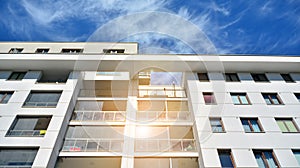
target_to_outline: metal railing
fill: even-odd
[[[125,111],[97,111],[89,112],[79,111],[75,111],[73,114],[72,120],[75,121],[125,121],[126,115],[125,117],[126,113]]]
[[[9,130],[6,136],[16,136],[31,137],[42,137],[46,134],[46,130]]]
[[[126,90],[100,90],[96,89],[98,90],[81,90],[79,96],[82,97],[127,97],[128,95],[128,91]]]
[[[65,142],[64,143],[62,151],[67,152],[122,152],[123,148],[123,139],[97,139],[77,138],[66,138]]]
[[[188,111],[139,111],[137,114],[137,121],[190,121],[191,119],[190,112]]]
[[[185,90],[183,89],[139,89],[138,91],[139,95],[137,96],[142,97],[162,97],[171,98],[169,97],[177,98],[181,98],[181,97],[185,98],[186,96]]]
[[[56,107],[58,102],[25,102],[23,106],[24,107]]]
[[[197,151],[196,149],[195,140],[193,139],[143,139],[139,140],[136,140],[135,143],[135,151],[138,152],[193,152]]]

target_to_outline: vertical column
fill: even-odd
[[[134,146],[135,128],[135,124],[137,108],[137,97],[135,96],[129,96],[128,99],[127,103],[126,118],[126,122],[124,130],[124,144],[122,158],[122,163],[121,168],[133,168],[134,166]]]

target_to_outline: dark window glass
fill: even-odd
[[[62,49],[62,53],[68,53],[72,54],[81,53],[83,52],[83,49]]]
[[[280,96],[276,93],[262,93],[262,95],[265,101],[268,105],[276,105],[283,104],[279,97]]]
[[[36,50],[36,53],[44,53],[42,54],[47,53],[49,52],[49,49],[47,48],[40,48]]]
[[[12,91],[7,91],[9,92],[5,91],[0,91],[0,104],[4,104],[8,103],[9,100],[13,93]]]
[[[250,104],[250,102],[248,98],[246,93],[230,93],[231,95],[232,100],[235,105],[246,105]]]
[[[22,52],[23,50],[23,48],[11,48],[9,52],[9,53],[13,54],[17,54]]]
[[[10,130],[8,131],[7,136],[44,136],[46,133],[46,131],[50,122],[51,118],[50,116],[42,117],[30,117],[18,116],[15,121]]]
[[[0,149],[0,167],[25,167],[26,166],[30,167],[33,163],[35,158],[38,151],[38,149]]]
[[[24,77],[26,73],[27,72],[13,72],[8,79],[9,80],[22,80]]]
[[[221,164],[221,166],[225,168],[229,168],[234,167],[234,163],[232,155],[230,150],[218,150],[218,153]]]
[[[216,101],[213,93],[209,92],[204,92],[203,95],[205,103],[206,104],[216,104]]]
[[[244,118],[242,119],[241,120],[242,124],[245,131],[246,132],[262,132],[262,130],[260,126],[257,118],[250,118],[246,119]]]
[[[239,82],[240,80],[237,74],[235,73],[225,73],[225,77],[227,82]]]
[[[300,102],[300,93],[294,93],[298,101]]]
[[[295,82],[289,74],[281,74],[282,78],[286,81],[284,82]]]
[[[103,49],[103,52],[107,54],[111,54],[124,53],[125,51],[125,49]]]
[[[269,82],[269,81],[266,76],[265,74],[251,74],[254,81],[257,82]]]
[[[295,157],[298,162],[299,166],[300,164],[300,150],[293,150],[293,153]]]
[[[202,82],[209,82],[209,78],[207,73],[197,73],[198,77],[198,79]]]
[[[216,133],[219,132],[225,132],[221,118],[210,118],[210,123],[212,130],[212,132]]]
[[[28,107],[56,107],[57,104],[61,95],[61,92],[31,92],[27,98],[26,101],[23,106]]]
[[[259,167],[260,168],[274,168],[279,167],[278,163],[276,162],[275,157],[272,151],[273,150],[253,150],[255,157],[256,160]]]

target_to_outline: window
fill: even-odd
[[[209,82],[209,78],[207,73],[197,73],[199,81],[204,82]]]
[[[262,131],[261,127],[257,118],[241,118],[241,121],[245,132],[262,132]]]
[[[103,49],[103,52],[107,54],[113,54],[120,53],[124,53],[125,51],[125,49]]]
[[[203,92],[203,96],[204,98],[205,104],[209,105],[210,104],[216,104],[216,101],[213,93],[209,92]]]
[[[265,74],[251,74],[254,81],[257,82],[269,82],[269,81],[266,76]]]
[[[0,167],[31,167],[31,166],[33,163],[35,158],[38,151],[38,149],[15,149],[4,148],[0,149]]]
[[[9,100],[13,93],[12,91],[0,91],[0,104],[4,104],[8,103]]]
[[[36,51],[36,53],[40,53],[44,54],[49,52],[49,49],[47,48],[38,48]]]
[[[64,53],[68,53],[72,54],[81,53],[83,52],[83,49],[62,49],[62,51],[60,52]]]
[[[56,107],[57,104],[61,95],[61,91],[57,92],[42,92],[32,91],[27,98],[23,106],[28,107]]]
[[[239,82],[240,80],[237,74],[238,73],[225,73],[225,78],[226,82]]]
[[[268,105],[278,105],[283,104],[277,93],[262,93],[262,95],[265,101]]]
[[[299,132],[298,129],[292,119],[276,119],[276,121],[280,129],[283,133],[288,133]]]
[[[246,93],[230,93],[232,98],[233,103],[236,105],[249,105],[250,103],[250,102],[248,98]]]
[[[23,48],[11,48],[9,52],[9,53],[13,54],[17,54],[22,52],[23,50]]]
[[[12,73],[8,79],[9,80],[22,80],[26,74],[26,72],[12,72]]]
[[[254,155],[256,160],[259,167],[260,168],[272,168],[279,167],[279,166],[275,158],[275,156],[272,150],[253,150]]]
[[[298,101],[300,102],[300,93],[294,93]]]
[[[46,133],[46,131],[50,122],[51,118],[50,116],[40,117],[21,116],[17,116],[17,117],[12,126],[10,130],[8,131],[7,136],[44,136]]]
[[[300,150],[293,150],[293,153],[295,157],[298,162],[299,166],[300,164]]]
[[[235,167],[234,164],[234,160],[232,156],[231,150],[225,150],[221,149],[223,150],[218,150],[218,153],[221,164],[222,165],[220,166],[225,168],[226,166],[226,168]]]
[[[285,81],[285,82],[290,83],[291,83],[295,82],[289,74],[280,74]]]
[[[225,131],[221,118],[210,118],[210,123],[212,131],[212,132],[216,133],[221,132],[225,132]]]

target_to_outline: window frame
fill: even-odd
[[[15,91],[0,91],[0,94],[4,94],[4,96],[0,97],[0,104],[5,104],[7,104],[11,98],[14,92]],[[7,101],[8,102],[4,102],[4,103],[3,102],[8,95],[9,97]]]
[[[202,94],[204,101],[205,105],[216,105],[217,104],[216,99],[213,92],[202,92]],[[211,98],[212,103],[211,101],[211,103],[205,101],[205,99],[206,101],[205,96],[209,96],[210,94]]]
[[[62,90],[55,90],[51,91],[47,90],[31,90],[27,97],[22,106],[22,108],[56,108],[59,102],[63,92]],[[50,93],[56,94],[54,93],[59,94],[60,92],[60,95],[57,101],[58,102],[49,102],[52,103],[56,103],[55,107],[54,104],[52,107],[51,105],[37,106],[38,105],[34,106],[26,105],[29,101],[30,102],[29,100],[31,99],[31,95],[35,93],[48,93],[52,94]],[[34,102],[37,103],[43,103],[41,102]],[[32,103],[34,103],[33,101]]]
[[[223,121],[222,122],[222,118],[218,117],[210,117],[209,120],[212,133],[226,133]],[[215,120],[213,121],[219,121],[220,126],[221,124],[222,131],[215,131],[217,130],[219,129],[215,129],[214,130],[215,126],[214,128],[211,122],[211,121]],[[217,128],[218,128],[220,127],[215,127]]]
[[[24,72],[20,71],[21,72],[12,72],[7,79],[7,81],[19,81],[23,80],[27,73],[28,72]],[[17,75],[17,77],[15,78],[11,78],[14,76]]]
[[[262,126],[258,118],[242,118],[244,117],[240,118],[243,128],[245,133],[264,133],[263,127]],[[259,128],[259,132],[256,132],[254,128],[253,127],[253,123],[252,125],[251,120],[256,120],[257,124]],[[247,120],[247,122],[250,128],[250,132],[245,130],[242,120]]]
[[[300,131],[300,130],[298,126],[295,122],[293,118],[275,118],[276,123],[282,133],[299,133]],[[283,123],[285,127],[288,131],[289,132],[283,132],[285,131],[281,130],[280,126],[279,126],[277,121],[288,121],[292,122],[293,125],[297,131],[295,132],[291,132],[289,128],[286,123],[287,122],[283,122]]]
[[[230,159],[231,161],[232,166],[233,164],[233,168],[236,168],[236,165],[235,160],[233,156],[232,150],[230,149],[217,149],[217,151],[219,159],[221,166],[222,167],[223,167],[222,164],[220,156],[220,154],[229,154]]]
[[[236,92],[232,92],[230,93],[232,102],[234,105],[251,105],[251,102],[247,94],[248,93]],[[237,96],[239,103],[240,104],[236,104],[233,100],[233,96]],[[244,104],[241,98],[241,96],[245,96],[246,100],[247,100],[247,104]]]
[[[261,93],[266,104],[268,105],[284,105],[284,104],[278,93]],[[272,94],[274,96],[276,96],[276,98],[279,103],[280,104],[276,104],[272,98]],[[268,104],[268,103],[265,98],[265,96],[267,96],[269,101],[270,101],[271,104]]]
[[[256,82],[270,82],[265,73],[251,73],[252,79]],[[265,79],[262,79],[263,78]]]
[[[271,166],[268,164],[265,154],[263,153],[265,152],[271,152],[272,154],[272,156],[274,160],[273,160],[278,168],[281,167],[275,154],[273,150],[270,150],[266,149],[268,150],[262,149],[253,149],[252,151],[255,158],[256,153],[260,153],[260,154],[262,157],[264,165],[268,168]]]
[[[224,74],[225,76],[225,81],[228,82],[241,82],[239,77],[237,73],[226,73]],[[235,78],[238,80],[236,80],[232,77],[235,76]]]
[[[198,80],[201,82],[210,82],[210,80],[208,74],[209,73],[197,73]]]
[[[6,134],[5,137],[40,137],[44,137],[49,127],[50,123],[52,119],[52,116],[50,115],[38,115],[40,116],[32,115],[25,116],[23,115],[17,115],[14,120]],[[21,122],[22,118],[23,120],[28,119],[37,119],[36,124],[34,127],[36,127],[38,122],[39,122],[39,119],[47,119],[48,121],[46,128],[40,129],[34,129],[30,130],[16,129],[15,128],[19,121]],[[24,131],[28,133],[28,132],[32,131],[32,132],[31,136],[29,135],[24,134],[16,135],[10,133],[14,131]]]

